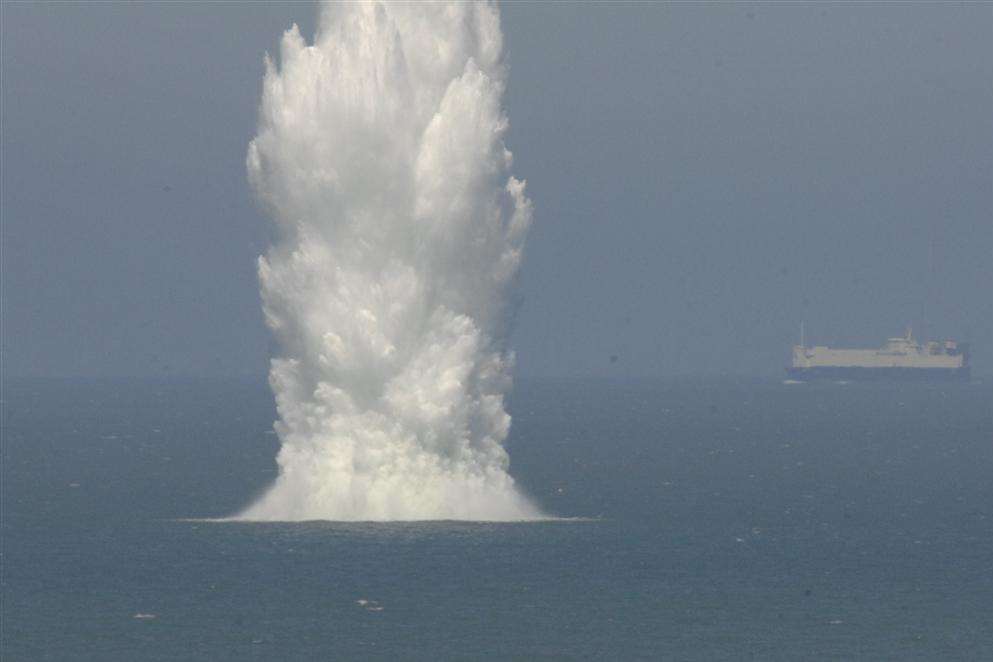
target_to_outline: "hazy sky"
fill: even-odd
[[[513,339],[520,375],[781,374],[802,318],[812,342],[874,345],[922,320],[922,306],[933,332],[973,342],[975,371],[993,373],[993,4],[724,4],[714,5],[503,5],[502,13],[510,76],[507,104],[515,175],[526,179],[536,212],[519,289],[523,302]],[[245,176],[245,150],[255,131],[264,51],[274,52],[282,31],[295,21],[310,38],[317,13],[311,4],[2,4],[2,219],[3,371],[5,375],[262,375],[272,346],[260,312],[255,258],[269,245],[269,222],[256,207]]]

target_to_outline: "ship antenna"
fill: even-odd
[[[800,327],[800,347],[803,348],[805,347],[805,333],[804,322],[805,321],[801,320]]]

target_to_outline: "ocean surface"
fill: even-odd
[[[492,524],[456,522],[251,524],[192,521],[232,514],[265,488],[275,476],[272,397],[263,381],[6,381],[2,398],[2,659],[14,660],[215,660],[358,659],[993,660],[993,384],[785,384],[778,380],[674,379],[653,381],[524,381],[517,384],[509,406],[515,420],[508,444],[514,477],[558,522]]]

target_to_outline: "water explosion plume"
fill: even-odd
[[[278,406],[279,476],[271,489],[237,518],[255,520],[381,520],[432,519],[512,520],[540,517],[538,510],[515,488],[503,444],[511,421],[503,406],[514,358],[505,345],[509,325],[508,292],[517,272],[532,210],[522,182],[509,175],[511,155],[502,141],[508,125],[501,106],[505,77],[498,11],[489,4],[384,3],[325,4],[313,46],[306,43],[295,25],[282,36],[279,67],[267,57],[258,133],[248,148],[247,165],[251,184],[278,228],[278,240],[258,262],[264,314],[282,349],[271,364],[270,381]]]

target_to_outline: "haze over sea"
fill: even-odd
[[[712,3],[381,3],[2,3],[0,397],[0,660],[625,660],[993,660],[993,381],[993,268],[993,113],[992,4]],[[907,322],[921,338],[971,342],[975,382],[960,385],[785,384],[781,365],[800,325],[813,345],[875,347]]]
[[[646,381],[525,381],[517,384],[508,407],[515,421],[507,443],[517,484],[545,510],[567,520],[519,523],[223,523],[198,520],[229,515],[271,484],[276,475],[273,397],[262,381],[108,381],[6,380],[3,397],[3,659],[580,659],[989,659],[993,654],[993,425],[991,384],[933,385],[783,384],[776,380],[681,379]]]

